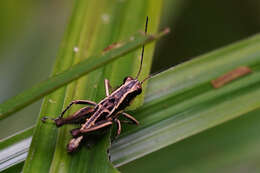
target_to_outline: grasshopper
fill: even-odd
[[[117,132],[116,136],[119,136],[121,132],[121,121],[117,118],[121,115],[127,119],[130,123],[138,125],[139,123],[134,117],[124,111],[125,108],[130,105],[131,101],[142,92],[142,85],[144,81],[151,77],[149,76],[141,81],[137,80],[141,72],[144,52],[144,45],[143,45],[141,54],[141,58],[140,67],[138,72],[135,78],[129,76],[124,79],[120,87],[111,93],[109,93],[109,89],[112,89],[108,79],[104,79],[105,87],[106,97],[98,103],[92,101],[86,100],[75,100],[70,103],[63,111],[58,118],[52,119],[55,123],[57,127],[59,127],[65,124],[81,124],[81,128],[76,128],[71,130],[71,134],[73,137],[70,141],[67,146],[67,150],[69,153],[73,152],[77,149],[84,138],[85,135],[95,131],[103,129],[108,127],[115,123],[117,124]],[[90,105],[80,109],[73,114],[65,118],[62,116],[75,104],[83,104]],[[147,18],[145,26],[145,35],[147,32],[148,16]],[[43,117],[42,120],[44,122],[49,118],[47,117]]]

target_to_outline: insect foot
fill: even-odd
[[[46,115],[45,117],[41,118],[41,121],[44,123],[53,123],[53,122],[55,119],[47,117]]]
[[[44,123],[46,123],[46,121],[48,118],[49,117],[44,117],[40,120]]]

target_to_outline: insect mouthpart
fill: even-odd
[[[142,89],[141,85],[142,84],[138,85],[137,86],[136,94],[138,95],[142,93]]]

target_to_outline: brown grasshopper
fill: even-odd
[[[138,125],[139,123],[135,118],[128,114],[123,111],[137,95],[141,94],[142,90],[142,83],[150,77],[145,78],[142,82],[138,80],[142,67],[143,58],[144,50],[144,44],[142,48],[140,67],[136,77],[134,78],[129,76],[124,79],[122,85],[117,89],[110,94],[109,91],[111,87],[107,79],[104,80],[105,84],[106,97],[98,103],[92,101],[86,100],[75,100],[71,102],[61,114],[58,118],[52,119],[55,123],[57,127],[59,127],[65,124],[81,124],[81,128],[72,129],[71,133],[73,137],[67,146],[67,151],[72,152],[76,150],[86,134],[95,131],[111,126],[115,122],[117,125],[117,137],[121,132],[121,121],[117,118],[121,115],[123,116],[132,123]],[[67,118],[63,118],[63,116],[66,112],[73,104],[84,104],[91,105],[82,108]],[[145,33],[147,33],[147,29],[148,17],[146,18]],[[42,121],[45,122],[48,117],[43,117]]]

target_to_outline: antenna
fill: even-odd
[[[137,74],[136,79],[138,78],[141,72],[143,62],[144,50],[144,46],[143,44],[141,55],[141,60],[139,70]],[[148,15],[146,18],[145,31],[145,36],[147,33],[148,19]]]
[[[152,74],[151,74],[147,77],[142,80],[141,83],[142,84],[147,80],[154,76],[158,75],[158,74],[163,72],[163,70],[156,72]]]
[[[142,80],[141,83],[142,84],[148,79],[152,77],[152,75],[149,75],[149,76]]]

